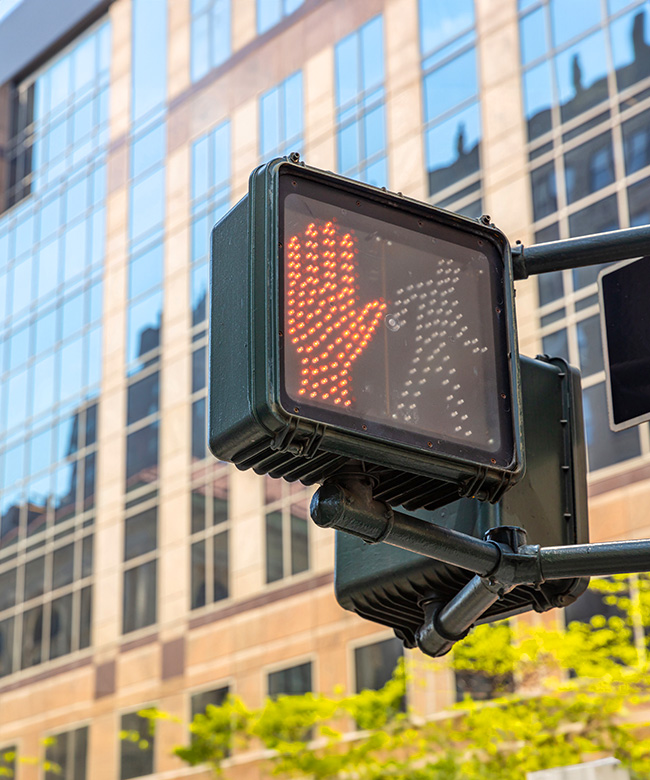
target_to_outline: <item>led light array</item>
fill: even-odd
[[[397,290],[396,313],[387,318],[387,323],[394,323],[392,329],[396,330],[409,322],[414,329],[416,346],[407,377],[402,387],[393,419],[401,419],[407,422],[417,422],[417,412],[419,400],[426,385],[431,381],[439,384],[445,395],[446,404],[454,423],[454,432],[459,436],[471,437],[470,421],[456,367],[451,363],[452,346],[459,342],[465,350],[469,350],[476,355],[487,352],[488,348],[480,343],[478,338],[468,335],[468,326],[461,323],[464,315],[458,309],[457,285],[460,281],[461,268],[455,267],[454,259],[443,259],[436,272],[436,278],[412,284]]]
[[[342,232],[333,220],[320,224],[313,222],[308,225],[303,235],[292,235],[287,244],[287,332],[291,343],[300,357],[300,383],[298,394],[312,400],[316,399],[347,407],[352,404],[351,371],[354,362],[369,344],[384,314],[386,303],[382,298],[371,301],[361,307],[359,299],[356,238],[351,232]]]

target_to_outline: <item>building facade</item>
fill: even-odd
[[[255,706],[268,695],[380,686],[402,652],[392,633],[343,611],[333,599],[333,536],[308,521],[310,489],[255,476],[212,459],[205,444],[209,228],[246,193],[249,173],[262,161],[297,150],[307,163],[473,216],[487,213],[511,239],[530,243],[647,223],[650,219],[650,3],[639,0],[127,0],[50,3],[24,0],[0,4],[0,287],[0,757],[20,780],[56,776],[19,757],[54,760],[71,780],[195,776],[170,754],[170,746],[184,742],[191,716],[233,691]],[[549,274],[516,286],[521,353],[562,355],[583,371],[592,540],[650,537],[650,438],[647,424],[614,435],[607,426],[595,268]],[[409,700],[423,714],[433,714],[454,700],[457,688],[450,672],[425,666]],[[120,731],[146,731],[137,711],[153,704],[177,718],[160,724],[146,751],[120,738]],[[254,758],[234,755],[242,776],[256,776]]]

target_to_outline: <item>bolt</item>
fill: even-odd
[[[298,163],[300,160],[300,154],[297,152],[291,152],[289,155],[289,160],[294,163]]]
[[[489,215],[485,214],[484,213],[479,219],[481,223],[485,225],[489,225],[491,221],[491,217]]]

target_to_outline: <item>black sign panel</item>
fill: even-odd
[[[505,467],[513,460],[512,403],[509,384],[502,256],[491,242],[442,224],[425,220],[292,177],[282,177],[283,307],[283,405],[315,421],[347,427],[360,427],[387,440],[412,444],[427,450],[434,441],[437,450]]]
[[[599,285],[605,364],[607,376],[607,390],[611,429],[616,431],[631,427],[650,419],[650,256],[635,260],[622,262],[603,270],[599,277]]]

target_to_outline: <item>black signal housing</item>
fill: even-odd
[[[311,484],[323,481],[355,462],[374,479],[376,497],[410,509],[439,507],[465,495],[496,502],[524,473],[520,391],[510,249],[506,236],[492,226],[282,158],[258,167],[250,177],[248,194],[216,225],[212,233],[209,406],[209,444],[214,456],[255,472]]]

